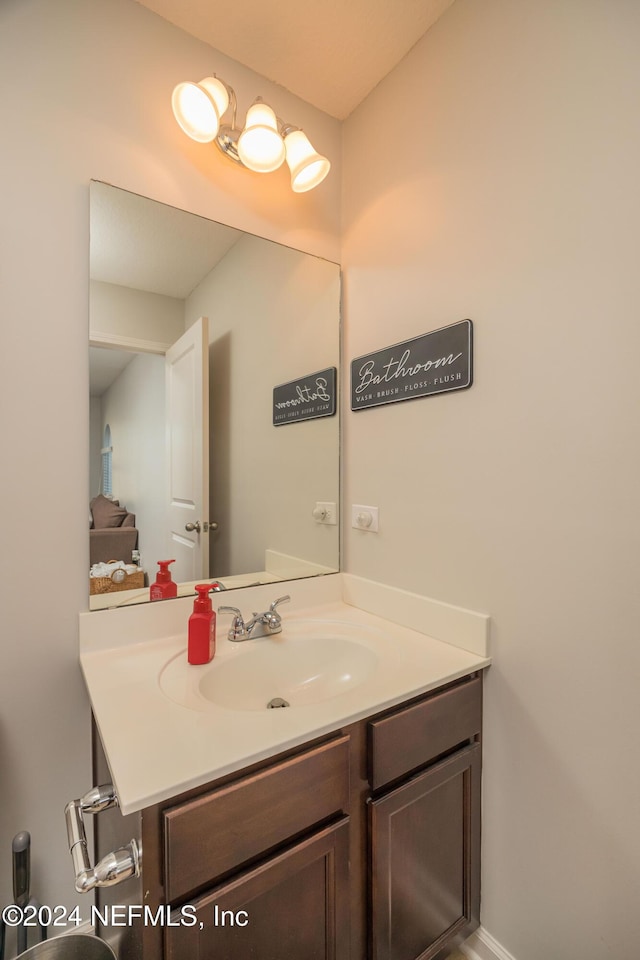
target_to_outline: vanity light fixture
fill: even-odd
[[[291,186],[294,192],[302,193],[311,190],[325,179],[331,167],[327,158],[317,153],[302,130],[278,118],[272,108],[259,97],[248,109],[243,129],[237,127],[237,101],[234,89],[214,75],[203,79],[198,83],[188,81],[177,84],[172,95],[172,108],[177,121],[183,131],[196,142],[204,143],[215,142],[219,149],[232,160],[256,172],[266,173],[276,170],[286,161],[291,173]],[[227,111],[231,112],[230,123],[224,122]]]

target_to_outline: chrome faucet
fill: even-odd
[[[261,613],[254,612],[250,620],[245,622],[242,613],[237,607],[229,606],[222,606],[218,608],[218,613],[230,613],[234,614],[228,634],[228,639],[235,642],[239,642],[254,638],[274,635],[282,631],[282,620],[280,614],[275,610],[279,604],[290,601],[290,596],[286,595],[272,602],[268,611]]]

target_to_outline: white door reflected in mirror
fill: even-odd
[[[168,528],[167,535],[168,553],[176,558],[172,573],[177,582],[204,580],[209,576],[209,541],[199,521],[185,521],[185,517],[200,517],[207,511],[209,496],[209,407],[208,318],[202,316],[168,349],[165,360],[166,384],[167,467],[167,516]]]

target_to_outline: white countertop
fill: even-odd
[[[367,582],[353,578],[352,590],[342,584],[342,575],[317,579],[319,585],[315,591],[311,580],[278,585],[276,595],[299,592],[299,601],[281,609],[284,635],[289,614],[291,624],[302,619],[332,621],[376,653],[378,663],[370,676],[357,686],[327,701],[277,710],[236,710],[208,703],[205,709],[191,709],[171,700],[160,688],[159,677],[168,662],[183,652],[186,661],[186,615],[183,629],[155,638],[145,637],[140,624],[149,620],[141,611],[127,619],[114,610],[81,615],[81,666],[122,811],[126,815],[274,755],[490,665],[485,651],[472,652],[455,645],[455,636],[446,642],[380,617],[337,598],[364,591]],[[237,644],[227,641],[228,616],[218,618],[216,666],[246,654],[253,645],[272,642],[271,638],[256,639]],[[464,614],[475,628],[488,630],[488,617],[406,594],[406,598],[443,608],[452,633],[459,620],[461,634],[465,633]],[[217,599],[218,603],[230,602],[245,609],[257,609],[263,596],[240,591]],[[178,603],[188,616],[184,601],[170,601],[171,607],[154,604],[153,616],[166,611],[169,628],[175,624]],[[203,671],[212,667],[185,666],[186,671]],[[273,586],[253,589],[275,595]]]

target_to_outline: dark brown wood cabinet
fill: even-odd
[[[465,933],[479,916],[479,826],[480,746],[474,743],[370,803],[371,859],[371,939],[373,960],[430,960],[457,936]]]
[[[259,866],[221,885],[194,901],[196,923],[192,926],[167,927],[165,960],[246,960],[253,957],[263,960],[282,960],[286,958],[305,960],[349,960],[349,822],[347,818],[288,848]]]
[[[479,923],[480,797],[482,676],[473,675],[276,757],[125,818],[113,809],[94,819],[97,857],[137,836],[143,844],[142,877],[117,887],[98,890],[97,905],[102,911],[111,904],[145,904],[152,912],[162,907],[170,921],[158,924],[139,923],[115,930],[107,924],[97,931],[120,949],[120,960],[412,960],[431,960],[461,941]],[[109,779],[105,757],[94,729],[94,775],[98,783]]]
[[[232,873],[318,824],[349,812],[349,737],[339,736],[315,747],[210,790],[190,800],[182,801],[163,811],[165,891],[169,902],[175,902],[219,877]]]
[[[369,810],[370,960],[430,960],[439,956],[444,948],[460,941],[479,924],[480,888],[480,844],[482,680],[479,676],[449,687],[369,722],[369,778],[374,793],[367,802]]]

